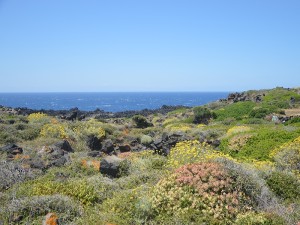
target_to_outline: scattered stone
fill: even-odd
[[[92,152],[88,152],[87,155],[91,157],[100,157],[104,154],[102,152],[96,151],[90,151]]]
[[[64,157],[63,157],[56,159],[57,160],[53,160],[51,163],[50,161],[50,166],[55,166],[59,167],[64,165],[67,161],[68,160]]]
[[[30,161],[29,164],[31,168],[33,168],[43,170],[47,168],[45,164],[42,160],[36,159],[37,160]]]
[[[87,137],[87,141],[86,142],[88,147],[92,150],[101,150],[102,146],[101,141],[99,138],[94,135],[91,135]]]
[[[0,147],[0,151],[7,152],[9,154],[14,154],[12,155],[21,154],[23,153],[23,149],[15,144],[10,144],[5,146],[4,145],[1,149]]]
[[[106,139],[108,140],[104,140],[102,143],[102,147],[101,151],[107,154],[109,154],[114,151],[114,145],[111,139]]]
[[[108,156],[101,160],[100,165],[100,172],[103,174],[105,174],[112,177],[117,177],[120,171],[120,164],[124,160],[114,155],[111,156]]]
[[[61,141],[53,145],[65,151],[70,152],[74,152],[74,151],[70,144],[67,140],[62,140],[64,141]]]
[[[131,149],[130,145],[126,144],[128,145],[120,145],[119,148],[120,152],[127,152],[131,151]]]

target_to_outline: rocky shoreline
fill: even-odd
[[[121,118],[128,118],[138,114],[140,115],[147,116],[153,114],[162,114],[164,115],[170,112],[175,110],[184,108],[185,109],[191,108],[191,107],[180,105],[175,106],[165,105],[157,109],[130,110],[112,113],[113,112],[109,112],[99,109],[92,111],[87,111],[81,110],[77,108],[72,108],[68,110],[58,110],[48,109],[50,110],[42,109],[32,109],[24,107],[20,107],[14,108],[0,105],[0,111],[16,115],[20,115],[27,116],[33,113],[44,113],[50,116],[53,116],[68,120],[82,120],[87,117],[94,117],[97,119]]]

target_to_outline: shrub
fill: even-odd
[[[234,136],[229,137],[222,140],[221,143],[220,148],[223,152],[228,153],[232,156],[238,158],[244,159],[267,160],[271,159],[270,153],[273,149],[278,147],[284,143],[293,139],[298,136],[298,132],[292,132],[281,130],[277,130],[277,131],[269,129],[261,129],[253,133],[251,137],[247,139],[246,144],[241,147],[239,151],[230,150],[228,144],[230,139],[234,137]]]
[[[4,161],[0,162],[0,191],[3,190],[10,188],[13,184],[23,182],[24,180],[34,178],[34,174],[29,170],[28,169],[24,169],[19,163],[13,162],[7,162]]]
[[[41,137],[61,138],[67,138],[67,134],[65,126],[64,126],[61,124],[45,124],[42,128],[40,134]]]
[[[244,214],[239,214],[236,219],[235,224],[239,225],[243,224],[252,225],[285,225],[286,223],[286,221],[282,218],[275,214],[265,213],[258,213],[252,212],[248,212]]]
[[[26,219],[26,223],[32,222],[33,219],[38,216],[43,216],[50,212],[55,211],[53,212],[59,213],[59,217],[61,222],[69,222],[73,220],[75,216],[80,216],[82,213],[82,209],[72,200],[69,197],[61,195],[53,195],[49,196],[41,196],[27,197],[19,199],[13,199],[7,207],[3,211],[4,215],[0,215],[1,217],[5,218],[5,223],[10,224],[14,223],[13,219],[18,217],[24,220]]]
[[[183,165],[199,161],[203,156],[205,152],[211,150],[211,149],[208,145],[204,143],[200,143],[200,142],[196,140],[194,141],[186,141],[180,142],[175,145],[176,146],[172,148],[168,157],[167,164],[166,166],[169,168],[177,168]]]
[[[152,137],[148,135],[142,135],[140,138],[140,143],[147,146],[151,144],[153,141]]]
[[[151,199],[154,211],[160,216],[166,215],[171,216],[187,216],[192,220],[199,216],[203,221],[202,222],[208,222],[212,224],[221,222],[225,223],[232,221],[239,212],[247,211],[244,205],[247,199],[243,193],[234,186],[234,181],[219,163],[211,163],[203,162],[183,166],[176,170],[174,174],[163,179],[153,188],[153,196]]]
[[[29,115],[28,116],[27,118],[30,123],[49,123],[51,119],[50,118],[49,116],[43,113],[37,112],[39,113],[33,113]]]
[[[217,120],[222,121],[227,118],[235,118],[236,120],[240,120],[248,117],[250,111],[255,107],[255,104],[256,103],[248,101],[250,102],[239,102],[228,105],[225,107],[221,109],[215,111],[217,119]]]
[[[255,108],[257,109],[253,109],[249,114],[250,117],[255,118],[264,118],[269,114],[273,113],[274,111],[267,108]]]
[[[263,104],[265,107],[268,106],[280,108],[289,108],[290,106],[290,101],[291,97],[294,97],[296,101],[298,101],[300,100],[300,96],[297,92],[280,88],[275,88],[277,89],[270,90],[263,98]]]
[[[285,143],[281,146],[272,150],[270,153],[270,158],[272,158],[276,163],[276,164],[279,168],[291,171],[300,171],[300,137],[298,137],[293,140]]]
[[[284,125],[288,125],[298,123],[300,123],[300,117],[295,117],[291,119],[284,123]]]
[[[73,128],[72,130],[74,131],[76,135],[82,138],[89,136],[94,136],[100,139],[102,139],[105,137],[106,133],[105,129],[103,129],[104,125],[100,122],[94,119],[90,119],[89,121],[85,122],[77,122]],[[109,130],[110,127],[106,125],[104,126]]]
[[[299,196],[300,190],[300,184],[299,180],[291,174],[289,174],[284,172],[274,171],[267,179],[267,184],[276,195],[285,200],[291,201],[291,202],[296,200],[297,202],[300,198],[300,194]]]
[[[202,107],[196,107],[192,110],[194,111],[194,121],[192,121],[196,124],[201,124],[199,123],[207,124],[208,124],[208,123],[211,118],[215,118],[215,113],[206,108]]]
[[[227,134],[228,136],[239,133],[246,132],[250,131],[251,129],[250,127],[246,126],[235,126],[231,128],[227,131]]]
[[[154,126],[150,123],[149,123],[145,117],[141,115],[136,115],[132,117],[133,123],[134,121],[138,129],[139,128],[145,128],[150,126]]]
[[[146,190],[143,190],[143,188],[137,188],[130,190],[126,190],[115,193],[113,197],[105,201],[102,205],[100,210],[105,214],[106,220],[113,224],[144,224],[151,216],[151,206]]]
[[[43,179],[39,179],[41,180],[36,180],[27,184],[28,185],[30,185],[31,189],[29,190],[24,190],[31,196],[40,196],[58,194],[66,195],[70,197],[72,197],[80,202],[85,205],[89,205],[93,204],[99,200],[95,190],[93,186],[89,185],[89,184],[86,179],[67,181],[69,182],[64,182],[54,181]]]

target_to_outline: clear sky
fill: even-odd
[[[300,0],[294,0],[167,0],[8,0],[0,0],[0,92],[94,91],[235,91],[253,89],[270,88],[278,86],[291,87],[300,86]]]

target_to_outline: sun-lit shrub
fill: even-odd
[[[67,138],[67,136],[66,127],[64,125],[60,124],[45,124],[42,128],[40,134],[41,137],[45,137],[50,138],[48,137],[55,138]]]
[[[247,141],[254,135],[247,133],[245,134],[243,133],[232,136],[233,137],[228,138],[227,142],[228,148],[230,151],[239,152],[247,143]]]
[[[195,140],[193,141],[186,141],[180,142],[175,145],[176,146],[172,148],[168,157],[167,166],[169,168],[177,168],[183,165],[199,161],[203,156],[206,151],[211,150],[211,147],[209,146],[205,143],[200,143],[199,141]]]
[[[104,125],[100,122],[94,119],[92,119],[86,122],[81,122],[77,123],[75,127],[74,126],[72,130],[75,132],[76,135],[81,136],[88,136],[93,135],[98,138],[100,139],[105,137],[106,133],[104,129],[103,128]]]
[[[191,130],[192,127],[190,125],[182,123],[176,123],[174,124],[170,124],[165,127],[167,129],[171,131],[179,131],[186,132],[190,130]]]
[[[251,127],[245,126],[235,126],[231,128],[227,131],[227,134],[228,136],[239,133],[247,132],[251,130]]]
[[[16,183],[24,182],[26,179],[30,179],[34,178],[34,175],[31,170],[24,169],[21,164],[16,162],[12,162],[0,161],[0,191],[7,189],[8,189],[13,185]]]
[[[240,212],[247,211],[250,206],[246,205],[247,198],[244,193],[237,189],[234,184],[235,182],[220,164],[211,162],[212,163],[203,162],[193,164],[185,165],[179,168],[171,175],[159,181],[153,190],[153,196],[151,199],[152,204],[155,211],[158,215],[179,216],[202,217],[203,222],[223,221],[225,223],[234,220],[235,216]]]
[[[141,115],[136,115],[132,117],[133,122],[136,124],[137,128],[146,128],[150,126],[153,126],[153,124],[149,123],[145,117]]]
[[[98,200],[98,197],[95,190],[93,186],[89,185],[89,183],[85,180],[76,180],[65,182],[61,182],[46,180],[40,179],[42,180],[32,182],[30,186],[31,186],[31,190],[29,190],[29,194],[32,196],[40,196],[58,194],[66,195],[75,199],[79,201],[83,204],[86,205],[90,205],[94,203]]]
[[[217,120],[221,121],[227,118],[233,118],[237,120],[240,120],[244,118],[248,118],[249,114],[250,111],[255,107],[255,103],[250,101],[245,101],[247,102],[239,102],[228,105],[221,109],[215,111],[215,112],[217,116]]]
[[[238,214],[236,219],[235,224],[240,225],[244,224],[247,225],[285,225],[286,223],[286,221],[282,218],[275,214],[265,213],[248,212],[243,214]]]
[[[267,178],[267,183],[270,188],[276,195],[285,200],[292,201],[297,200],[295,201],[300,200],[300,181],[293,175],[285,172],[275,171]]]
[[[54,212],[59,213],[60,221],[65,223],[72,221],[74,217],[82,215],[83,211],[78,204],[68,197],[63,195],[56,194],[54,195],[38,196],[19,198],[21,199],[14,199],[7,205],[5,209],[4,208],[2,212],[6,214],[1,216],[5,219],[5,224],[15,224],[13,218],[19,217],[22,219],[26,220],[26,223],[31,223],[36,217],[45,215],[49,212]],[[0,219],[2,210],[0,208]]]
[[[39,113],[33,113],[29,115],[28,116],[27,118],[30,123],[47,123],[51,121],[50,117],[46,114],[38,112]]]
[[[153,141],[152,137],[148,135],[142,135],[140,138],[140,143],[147,146],[151,144]]]
[[[238,148],[238,151],[230,149],[229,142],[232,136],[225,138],[221,141],[220,150],[231,155],[236,158],[244,159],[245,158],[265,161],[271,159],[270,154],[272,150],[280,146],[284,143],[294,139],[294,138],[298,136],[297,132],[293,132],[283,130],[263,129],[255,130],[255,132],[251,132],[252,136],[247,138],[245,143]]]
[[[193,122],[196,124],[208,124],[209,120],[216,117],[216,114],[214,112],[207,108],[203,107],[199,106],[201,107],[195,107],[193,110],[194,114],[194,118]]]

